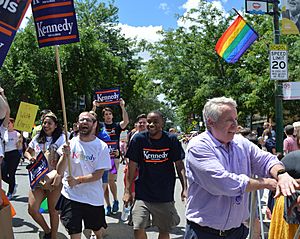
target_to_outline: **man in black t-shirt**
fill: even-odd
[[[134,179],[136,168],[139,172],[139,176],[135,181],[135,203],[132,212],[132,218],[135,238],[147,238],[145,229],[149,224],[149,216],[151,213],[153,225],[157,226],[159,230],[159,238],[169,238],[170,229],[179,224],[180,219],[175,208],[174,201],[174,191],[176,176],[174,163],[182,186],[181,196],[183,201],[186,196],[186,189],[187,187],[185,175],[185,170],[183,162],[184,157],[184,153],[180,143],[175,135],[171,135],[163,130],[164,121],[161,113],[157,111],[153,111],[147,115],[148,128],[148,132],[137,133],[131,141],[126,155],[129,159],[128,179],[123,198],[125,205],[132,202],[132,194],[130,189]]]
[[[121,131],[125,129],[129,122],[129,120],[127,112],[125,108],[125,101],[122,99],[120,99],[120,107],[122,111],[122,121],[120,122],[114,122],[113,119],[113,112],[111,108],[107,107],[106,107],[102,110],[102,114],[104,121],[103,123],[100,123],[100,125],[104,125],[106,131],[112,141],[117,141],[118,143],[118,149],[115,153],[116,156],[114,158],[115,167],[118,173],[119,163],[120,159],[119,158],[119,140],[121,132]],[[106,188],[104,194],[105,200],[107,205],[106,210],[106,215],[110,215],[112,213],[117,213],[119,209],[119,203],[117,199],[117,186],[116,184],[117,174],[109,173],[108,179],[108,183],[109,187]],[[111,206],[109,196],[109,188],[110,190],[114,199],[112,207]]]

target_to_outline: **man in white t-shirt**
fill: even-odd
[[[98,239],[101,238],[101,228],[106,228],[107,226],[105,219],[104,202],[104,196],[101,178],[105,169],[110,169],[111,165],[108,145],[96,137],[93,132],[97,125],[96,118],[88,112],[84,112],[79,115],[78,123],[79,127],[79,137],[75,137],[69,142],[69,146],[64,146],[58,149],[58,153],[62,155],[57,166],[58,175],[63,175],[62,184],[63,182],[62,194],[57,205],[57,210],[61,210],[61,214],[60,218],[62,222],[72,239],[81,238],[82,226],[82,220],[86,229],[91,229],[95,234]],[[70,157],[70,169],[68,168],[67,157]],[[57,176],[56,181],[61,176]]]

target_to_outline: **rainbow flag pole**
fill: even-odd
[[[238,15],[238,16],[225,32],[223,34],[216,44],[215,49],[218,55],[224,59],[228,63],[236,63],[239,59],[252,44],[258,37],[258,35],[254,29],[248,24],[238,12],[237,10],[233,8]]]

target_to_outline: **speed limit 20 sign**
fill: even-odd
[[[278,44],[276,45],[271,45],[270,52],[270,79],[273,80],[288,80],[288,54],[286,45]]]

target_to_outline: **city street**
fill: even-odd
[[[27,212],[27,206],[29,185],[29,181],[26,168],[27,162],[19,165],[16,178],[18,186],[16,195],[14,197],[11,202],[15,208],[17,215],[13,219],[13,228],[15,239],[30,239],[43,238],[43,233],[40,227],[32,219]],[[104,239],[133,239],[133,232],[132,227],[125,224],[120,220],[122,207],[123,183],[123,171],[124,165],[120,165],[120,173],[118,179],[118,198],[120,202],[120,212],[115,215],[107,217],[106,218],[108,224],[108,228]],[[181,218],[180,224],[172,231],[171,238],[183,238],[185,225],[184,206],[180,199],[180,194],[181,188],[179,180],[177,178],[176,187],[176,193],[175,197],[176,201],[176,207]],[[147,235],[149,239],[156,239],[158,235],[156,228],[152,227],[147,230]],[[59,234],[58,238],[62,239],[64,238],[68,238],[68,235],[61,223],[59,226]],[[7,191],[7,186],[3,181],[3,189]],[[49,221],[48,214],[44,214],[48,223]],[[84,233],[89,235],[89,232]],[[86,238],[83,235],[82,238]]]

